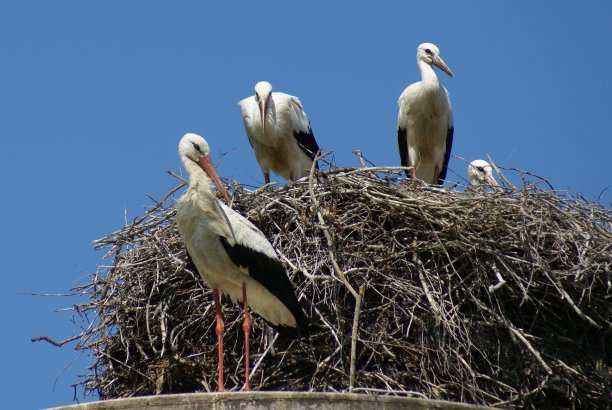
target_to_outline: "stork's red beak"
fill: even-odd
[[[210,178],[213,182],[227,203],[229,203],[230,199],[229,195],[227,191],[223,185],[208,155],[204,157],[200,157],[198,164]]]
[[[486,183],[495,188],[499,188],[499,185],[493,176],[487,175],[486,174],[485,179]]]
[[[451,77],[454,77],[454,75],[450,69],[439,55],[438,56],[437,54],[433,56],[432,63],[443,71]]]
[[[265,124],[266,104],[266,100],[264,99],[260,99],[259,103],[259,107],[261,118],[262,129],[262,133],[265,133]]]

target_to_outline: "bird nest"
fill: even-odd
[[[255,390],[315,391],[402,395],[508,407],[585,407],[609,405],[612,370],[611,294],[612,211],[596,204],[539,187],[539,183],[525,178],[520,189],[506,181],[504,192],[444,190],[404,179],[397,168],[333,169],[278,188],[267,186],[250,192],[234,182],[232,207],[258,226],[274,246],[311,321],[310,336],[292,342],[276,335],[258,315],[253,315],[251,387]],[[108,250],[109,265],[99,267],[89,283],[76,289],[88,300],[74,306],[75,318],[82,328],[75,347],[91,355],[91,370],[78,384],[103,399],[175,392],[215,391],[217,368],[213,295],[188,259],[175,225],[175,193],[184,183],[175,188],[133,223],[96,241],[96,248]],[[244,364],[241,308],[225,300],[225,387],[236,391],[243,387]]]

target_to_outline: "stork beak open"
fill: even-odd
[[[229,203],[230,199],[229,195],[227,191],[223,185],[208,155],[204,157],[200,157],[198,164],[210,178],[213,182],[227,203]]]
[[[265,99],[261,99],[259,102],[259,107],[261,118],[262,129],[262,133],[265,133],[265,123],[266,105],[266,101]]]
[[[432,61],[432,63],[443,71],[448,75],[451,77],[454,77],[454,75],[450,69],[439,55],[434,55]]]

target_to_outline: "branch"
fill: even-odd
[[[361,308],[361,304],[365,290],[365,285],[361,285],[359,290],[359,294],[356,300],[353,322],[352,334],[351,339],[351,350],[350,365],[349,388],[349,392],[352,392],[354,386],[355,378],[356,354],[356,345],[358,333],[359,319]]]
[[[359,294],[355,290],[350,284],[346,278],[344,273],[336,261],[333,251],[334,248],[333,241],[327,227],[325,220],[322,215],[320,205],[315,195],[313,185],[313,178],[315,169],[315,165],[318,159],[321,158],[319,149],[316,155],[310,170],[309,181],[309,191],[311,199],[315,207],[321,230],[322,230],[328,245],[328,255],[335,271],[352,295],[357,299],[359,298]]]
[[[80,338],[83,334],[80,334],[63,340],[59,342],[45,335],[35,337],[31,339],[31,342],[34,342],[45,341],[57,347],[61,347],[65,344],[71,342]]]

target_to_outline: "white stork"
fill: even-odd
[[[238,104],[240,105],[245,129],[250,143],[255,152],[256,158],[264,175],[265,183],[270,183],[270,171],[292,181],[308,175],[317,152],[319,148],[312,131],[309,120],[298,98],[281,92],[272,92],[272,85],[268,82],[262,81],[255,84],[255,95],[242,100]]]
[[[468,170],[467,173],[469,182],[472,186],[477,187],[486,184],[491,186],[495,189],[500,187],[499,186],[492,173],[492,168],[490,164],[486,161],[480,159],[472,161],[468,166]]]
[[[406,172],[407,176],[412,176],[431,184],[442,184],[446,176],[452,146],[454,127],[449,93],[438,81],[432,65],[436,66],[453,78],[453,73],[441,58],[438,48],[434,44],[424,43],[417,47],[417,63],[421,73],[422,80],[412,84],[403,91],[398,101],[399,108],[398,119],[398,143],[402,166],[414,167],[412,175]]]
[[[251,222],[216,199],[210,186],[212,181],[224,198],[229,199],[227,192],[221,182],[209,157],[209,144],[197,134],[187,133],[179,142],[179,157],[189,175],[189,187],[177,202],[177,219],[178,230],[190,256],[202,278],[212,287],[216,312],[216,331],[218,339],[218,391],[223,391],[223,336],[224,328],[219,291],[227,295],[234,303],[242,301],[244,312],[243,330],[245,337],[245,390],[250,390],[249,379],[249,337],[251,322],[248,312],[248,305],[280,333],[292,337],[298,337],[307,324],[307,320],[297,299],[292,285],[273,248],[262,233]]]

